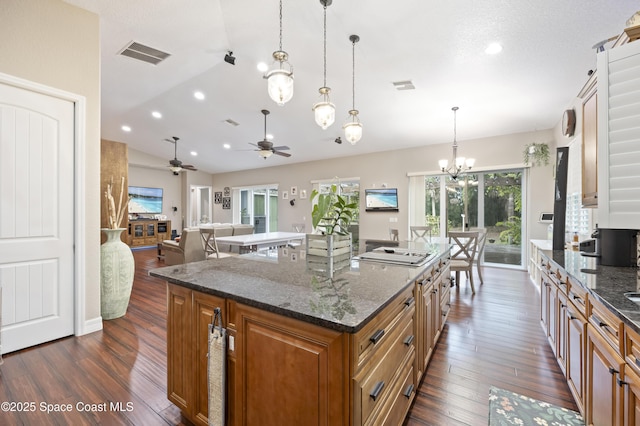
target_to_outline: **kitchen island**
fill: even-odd
[[[214,308],[221,308],[224,325],[228,330],[226,416],[228,425],[262,424],[348,425],[381,423],[402,424],[447,317],[449,306],[449,245],[424,246],[430,254],[421,265],[409,267],[384,263],[353,260],[350,267],[330,277],[307,269],[304,249],[290,247],[255,252],[242,256],[178,265],[152,270],[150,274],[168,281],[167,363],[169,399],[180,408],[184,417],[197,424],[207,424],[207,353],[208,325],[212,322]]]

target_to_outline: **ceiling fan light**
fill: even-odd
[[[177,173],[181,171],[182,169],[182,167],[177,166],[173,166],[169,168],[171,169],[170,170],[175,173]]]
[[[262,149],[258,152],[261,157],[265,159],[271,156],[273,152],[270,150]]]

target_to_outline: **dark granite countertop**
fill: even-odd
[[[432,255],[423,266],[410,267],[356,260],[351,260],[351,265],[330,278],[319,273],[308,271],[303,249],[297,248],[284,248],[264,250],[244,255],[152,269],[148,274],[191,289],[225,298],[229,298],[248,305],[336,330],[353,333],[358,331],[400,293],[408,287],[420,274],[441,257],[449,254],[449,244],[434,244],[425,247]]]
[[[546,257],[566,271],[569,275],[579,282],[598,300],[606,306],[615,314],[636,331],[640,333],[640,306],[626,298],[624,293],[640,291],[640,269],[633,267],[613,267],[600,265],[597,258],[584,256],[577,251],[547,250],[540,252]]]

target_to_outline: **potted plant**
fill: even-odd
[[[549,146],[545,143],[532,143],[525,146],[523,153],[523,162],[527,165],[532,164],[530,165],[534,166],[548,165],[550,156]]]
[[[351,235],[348,230],[351,222],[357,212],[358,202],[349,203],[346,197],[339,194],[337,185],[333,184],[328,193],[320,193],[316,190],[312,191],[311,201],[318,199],[312,210],[312,225],[318,234],[307,234],[306,242],[307,254],[307,265],[312,270],[332,273],[349,265],[352,251],[352,242]]]

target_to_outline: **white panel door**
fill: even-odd
[[[74,226],[74,106],[72,102],[6,84],[0,83],[0,286],[2,290],[2,323],[1,333],[2,354],[74,334]]]

